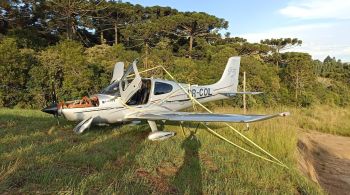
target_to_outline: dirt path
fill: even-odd
[[[346,137],[338,136],[316,132],[304,133],[300,133],[300,135],[298,142],[298,149],[300,153],[299,163],[301,170],[313,180],[318,183],[330,194],[346,194],[350,193],[350,137]]]

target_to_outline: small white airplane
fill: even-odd
[[[148,139],[153,140],[161,140],[169,138],[175,135],[175,132],[159,131],[155,121],[175,121],[184,122],[188,121],[205,122],[223,122],[248,123],[265,120],[276,117],[289,115],[288,112],[266,115],[250,115],[228,114],[200,113],[178,111],[192,106],[192,97],[201,103],[229,98],[238,94],[257,94],[260,92],[237,92],[238,80],[240,64],[240,57],[230,57],[220,80],[214,84],[201,86],[185,84],[167,80],[148,78],[141,78],[136,65],[136,60],[124,71],[124,63],[120,62],[116,63],[110,85],[97,94],[90,97],[84,97],[80,100],[68,101],[57,104],[56,102],[50,106],[41,111],[58,116],[61,115],[69,121],[81,121],[73,130],[79,134],[83,132],[93,124],[100,125],[118,123],[129,121],[134,121],[147,120],[152,132],[149,134]]]

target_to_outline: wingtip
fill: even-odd
[[[279,116],[286,117],[284,116],[289,116],[290,114],[290,112],[284,112],[279,114],[281,115]]]

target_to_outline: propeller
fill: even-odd
[[[52,84],[51,88],[52,86],[51,95],[51,105],[48,106],[42,109],[43,112],[54,115],[55,119],[56,117],[57,123],[59,126],[58,114],[59,116],[58,111],[58,107],[59,105],[57,103],[57,99],[55,87],[54,82],[52,79],[51,86]]]

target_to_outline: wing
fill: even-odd
[[[139,112],[128,116],[127,118],[132,119],[158,120],[180,121],[184,121],[207,122],[226,122],[243,123],[247,123],[265,120],[276,117],[285,116],[289,115],[289,112],[286,112],[268,115],[250,115],[228,114],[224,114],[204,113],[200,113],[178,112],[157,112]]]

